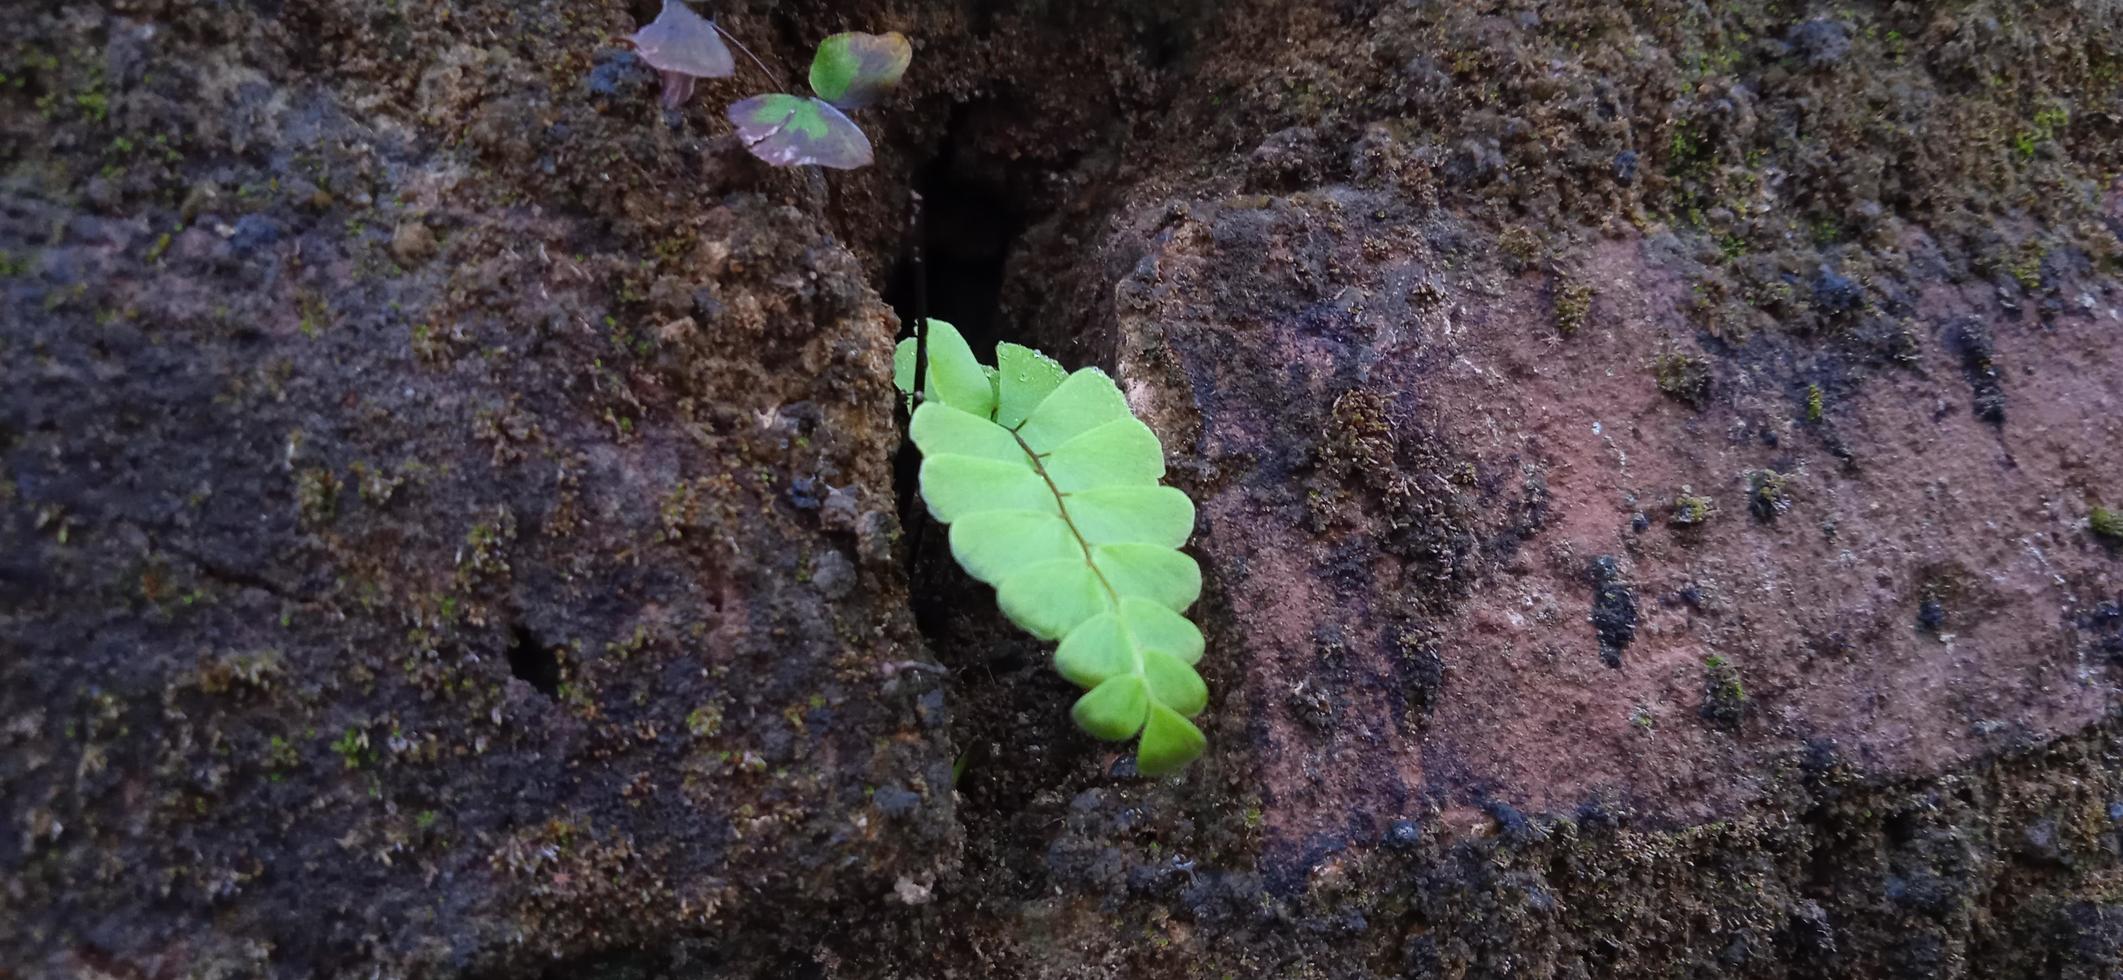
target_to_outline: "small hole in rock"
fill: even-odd
[[[513,676],[528,683],[541,693],[549,697],[556,697],[561,679],[560,665],[556,651],[542,644],[525,626],[512,626],[512,644],[508,652],[509,667]]]
[[[976,150],[978,128],[1005,108],[995,104],[964,105],[955,108],[940,155],[917,169],[914,188],[923,200],[921,241],[905,241],[884,296],[906,324],[917,314],[954,324],[980,359],[992,364],[997,341],[1021,339],[1016,324],[1007,323],[1001,306],[1008,259],[1038,210],[1024,196],[1036,183],[1030,170]],[[903,523],[909,526],[907,560],[913,566],[924,561],[926,529],[917,499],[919,456],[910,444],[902,446],[895,462],[894,480]],[[920,247],[921,263],[913,262],[914,246]]]
[[[1015,325],[1004,323],[1000,308],[1007,262],[1031,216],[1003,163],[962,150],[951,151],[922,169],[915,183],[924,200],[923,256],[926,269],[926,316],[953,323],[983,361],[990,359],[996,341],[1016,339]],[[885,297],[905,318],[913,313],[914,267],[903,254]],[[954,138],[965,128],[963,111],[951,129]]]
[[[971,579],[952,559],[945,527],[932,521],[918,495],[919,452],[903,445],[895,475],[906,541],[911,611],[926,644],[949,673],[951,742],[962,750],[955,789],[965,795],[969,835],[1002,834],[1042,788],[1063,784],[1100,746],[1063,722],[1024,737],[1022,718],[1063,718],[1076,695],[1069,683],[1047,667],[1050,651],[997,612],[995,591]],[[937,158],[916,169],[914,189],[923,197],[924,216],[920,268],[903,252],[885,296],[906,323],[915,316],[917,297],[926,316],[954,323],[980,361],[993,364],[998,341],[1041,346],[1040,323],[1012,306],[1027,271],[1012,262],[1053,257],[1030,249],[1075,248],[1060,238],[1028,237],[1054,210],[1052,160],[1005,158],[985,148],[1007,146],[1030,108],[1006,98],[957,106]],[[987,748],[1005,743],[1007,731],[1009,751],[999,756]]]

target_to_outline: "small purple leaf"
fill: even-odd
[[[682,0],[666,0],[657,19],[639,30],[631,39],[639,56],[652,67],[666,74],[665,104],[674,108],[691,94],[690,80],[694,78],[728,77],[734,73],[735,63],[729,49],[710,22],[692,11]],[[687,76],[688,84],[675,98],[671,75]]]
[[[728,116],[748,150],[763,161],[776,166],[814,165],[837,169],[853,169],[871,164],[873,156],[871,145],[859,127],[833,106],[823,101],[776,93],[743,100],[729,107]]]

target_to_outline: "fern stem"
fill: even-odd
[[[1076,530],[1076,524],[1068,514],[1068,494],[1064,494],[1047,473],[1047,467],[1040,466],[1040,457],[1017,431],[1011,427],[1011,439],[1017,439],[1017,448],[1025,451],[1025,457],[1032,461],[1032,470],[1040,476],[1040,482],[1047,484],[1047,491],[1055,495],[1055,507],[1061,510],[1061,524],[1068,524],[1068,532],[1076,541],[1076,547],[1083,549],[1083,564],[1091,565],[1091,575],[1106,592],[1106,598],[1112,601],[1112,609],[1121,610],[1121,594],[1112,589],[1112,583],[1106,580],[1106,574],[1098,570],[1098,562],[1091,561],[1091,544],[1083,538],[1083,532]]]
[[[1060,517],[1082,550],[1085,563],[1108,597],[1109,607],[1117,617],[1121,608],[1120,597],[1093,559],[1088,541],[1078,529],[1068,511],[1065,494],[1061,492],[1044,467],[1039,454],[1028,445],[1016,429],[1007,429],[1026,455],[1032,467],[1055,497]],[[1141,650],[1131,640],[1125,644],[1132,662],[1132,674],[1147,684],[1148,676]]]
[[[1108,596],[1111,608],[1118,613],[1120,606],[1120,597],[1093,560],[1088,542],[1077,528],[1068,511],[1065,494],[1060,491],[1044,468],[1039,456],[1015,430],[1008,430],[1026,455],[1033,468],[1055,497],[1060,516],[1083,552],[1086,564]],[[1137,672],[1142,672],[1139,656]]]

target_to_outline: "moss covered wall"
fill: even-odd
[[[2117,19],[2104,5],[1502,4],[740,4],[720,19],[779,68],[834,29],[902,29],[920,45],[906,90],[870,119],[880,164],[852,175],[769,171],[728,137],[718,106],[766,83],[742,76],[663,116],[652,75],[616,44],[654,5],[469,3],[202,4],[27,5],[0,48],[0,546],[0,809],[20,846],[0,849],[0,956],[20,975],[2106,977],[2118,970],[2117,553],[2088,527],[2092,503],[2123,504],[2115,332]],[[910,185],[951,207],[1006,206],[992,330],[1118,370],[1202,508],[1213,754],[1181,781],[1151,784],[1065,723],[1067,688],[935,547],[907,563],[891,476],[890,283]]]

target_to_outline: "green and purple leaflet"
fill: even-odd
[[[905,37],[896,33],[881,35],[851,32],[831,36],[819,45],[809,75],[816,96],[808,98],[778,92],[746,99],[729,106],[728,115],[745,146],[758,158],[776,166],[814,165],[848,170],[871,164],[874,155],[868,137],[843,112],[871,105],[891,93],[911,61],[912,47]]]
[[[776,166],[816,165],[839,169],[852,169],[868,165],[874,159],[871,144],[858,126],[838,109],[821,100],[777,93],[749,98],[730,105],[727,114],[747,148],[760,159]]]
[[[831,36],[820,43],[810,71],[810,83],[817,97],[843,110],[859,109],[879,102],[895,88],[911,61],[913,47],[905,37],[895,32],[882,35],[850,32]]]

